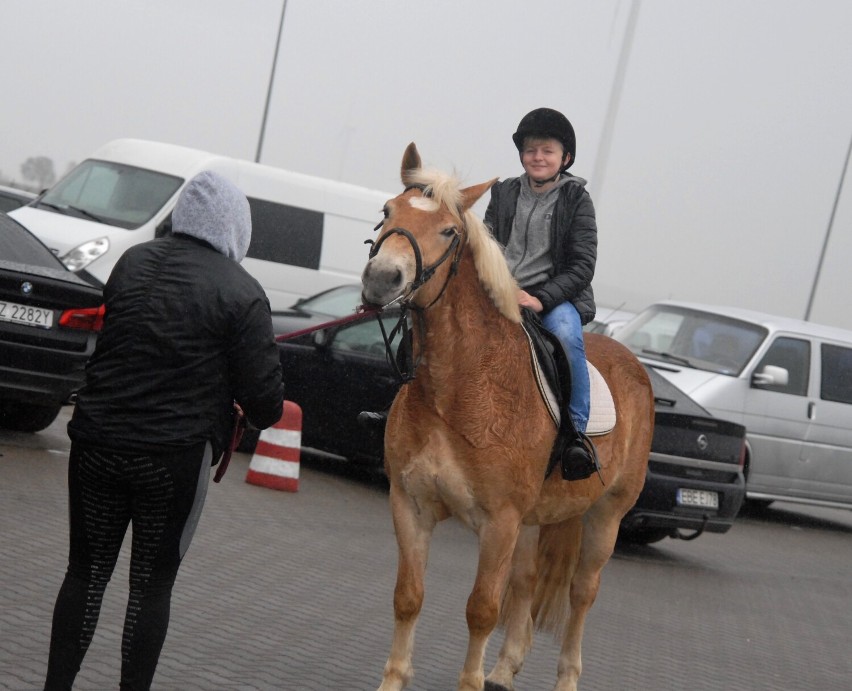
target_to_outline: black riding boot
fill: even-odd
[[[577,437],[569,441],[562,453],[561,464],[561,472],[564,480],[577,480],[586,479],[599,470],[596,453],[588,438],[578,433]]]
[[[600,473],[600,466],[595,447],[587,435],[576,430],[566,430],[562,429],[557,438],[548,468],[547,476],[558,462],[563,480],[584,480],[597,472],[603,483],[603,479]]]

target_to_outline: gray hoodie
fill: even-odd
[[[570,180],[569,176],[562,176],[551,189],[543,193],[537,193],[532,190],[527,175],[523,173],[520,177],[521,185],[513,227],[504,252],[511,271],[520,286],[524,287],[541,283],[552,277],[555,263],[551,251],[551,218],[559,193],[559,188]]]
[[[250,208],[246,196],[231,182],[219,174],[211,171],[203,171],[190,180],[181,193],[172,215],[172,232],[189,235],[207,242],[221,253],[239,263],[244,259],[250,245],[252,229]]]

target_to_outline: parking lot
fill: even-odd
[[[312,690],[376,688],[390,643],[396,550],[384,483],[327,459],[303,456],[298,492],[281,492],[244,482],[250,456],[237,454],[223,483],[211,486],[200,527],[180,573],[173,598],[172,621],[153,686],[156,690],[265,689]],[[666,540],[647,547],[620,547],[604,572],[602,589],[587,623],[581,688],[620,691],[811,689],[819,691],[849,690],[852,678],[849,650],[852,622],[852,512],[777,504],[762,513],[741,516],[727,535],[705,535],[692,542]],[[68,442],[64,429],[70,411],[67,407],[52,426],[40,434],[0,433],[0,688],[21,691],[42,688],[53,603],[63,576],[67,551],[65,476]],[[454,689],[466,639],[464,606],[475,568],[476,539],[458,524],[449,521],[438,528],[431,553],[424,610],[418,628],[413,689],[443,691]],[[96,690],[116,688],[127,571],[126,554],[108,588],[99,626],[75,688]],[[541,633],[516,684],[520,691],[552,689],[558,645]],[[486,668],[493,664],[499,645],[499,631],[489,646]]]

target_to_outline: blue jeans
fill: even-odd
[[[572,303],[565,302],[558,305],[542,317],[544,327],[557,336],[567,354],[571,372],[571,385],[569,411],[574,425],[578,431],[585,432],[588,422],[590,406],[590,384],[585,354],[582,325],[579,313]]]

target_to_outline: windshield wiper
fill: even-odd
[[[674,362],[694,369],[695,367],[690,360],[684,357],[665,352],[644,348],[641,349],[641,353],[661,358],[667,361]]]
[[[67,215],[68,210],[77,214],[103,224],[107,223],[104,219],[82,208],[70,205],[64,205],[64,206],[42,201],[37,202],[37,206],[45,206]]]

